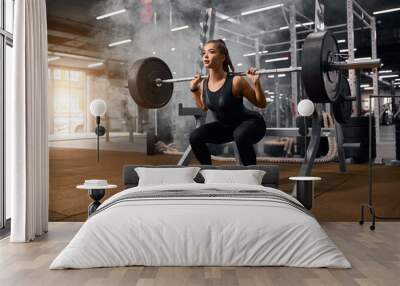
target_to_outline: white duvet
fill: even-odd
[[[253,198],[240,198],[186,197],[184,198],[158,198],[122,201],[111,205],[88,219],[72,240],[50,265],[50,269],[106,267],[135,265],[156,266],[280,266],[350,268],[350,264],[342,253],[330,239],[314,217],[289,204],[276,201]],[[180,190],[192,190],[205,191],[211,188],[222,190],[260,190],[281,196],[293,202],[300,204],[292,197],[276,189],[261,186],[230,184],[192,184],[170,185],[132,188],[116,194],[104,202],[99,209],[112,201],[134,192]]]

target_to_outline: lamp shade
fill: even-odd
[[[94,99],[96,100],[92,100],[90,104],[90,111],[93,116],[104,116],[107,110],[107,106],[105,101],[101,99]]]
[[[308,99],[304,99],[299,102],[297,107],[298,111],[301,116],[311,116],[314,112],[314,105],[312,101]]]

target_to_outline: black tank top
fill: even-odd
[[[205,80],[203,86],[203,99],[207,108],[211,110],[216,120],[228,125],[237,125],[247,119],[251,117],[260,117],[263,119],[261,115],[254,111],[252,111],[246,108],[243,103],[243,97],[234,97],[233,92],[232,86],[234,76],[228,73],[226,80],[221,88],[214,92],[210,91],[208,87],[208,79]]]

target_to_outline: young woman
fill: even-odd
[[[232,141],[235,141],[238,149],[242,165],[252,165],[256,164],[256,156],[253,145],[259,141],[264,137],[266,131],[266,127],[264,119],[259,113],[246,109],[243,104],[243,97],[247,98],[251,103],[260,108],[265,108],[266,104],[265,96],[260,83],[259,75],[254,74],[256,70],[252,68],[247,71],[247,77],[253,82],[253,88],[243,76],[233,76],[229,71],[229,67],[233,73],[234,68],[230,58],[228,50],[223,40],[211,40],[205,44],[202,58],[204,66],[208,71],[208,78],[202,82],[200,75],[196,75],[195,79],[190,82],[190,89],[197,106],[205,111],[211,110],[216,120],[215,121],[201,126],[194,130],[190,135],[190,142],[194,155],[201,164],[211,165],[211,156],[206,143],[220,144]]]

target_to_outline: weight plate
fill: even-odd
[[[351,96],[351,93],[349,84],[345,76],[341,75],[342,78],[340,82],[341,82],[339,92],[337,93],[339,96],[336,100],[336,101],[332,103],[332,110],[336,121],[341,124],[345,124],[350,121],[351,116],[352,112],[352,101],[346,100],[346,98]]]
[[[128,79],[128,86],[130,94],[134,101],[140,106],[144,108],[160,108],[166,105],[169,101],[173,93],[173,83],[164,83],[160,86],[156,86],[155,79],[168,79],[172,78],[172,74],[167,64],[159,58],[153,57],[148,58],[140,59],[133,64],[129,72]]]
[[[304,86],[308,96],[314,103],[323,103],[334,102],[339,98],[338,90],[340,86],[341,77],[339,70],[331,70],[329,63],[339,52],[337,41],[331,33],[327,31],[310,33],[306,38],[303,46],[302,57],[302,77]]]

